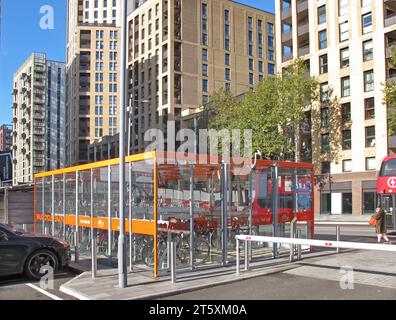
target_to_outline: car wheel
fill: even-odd
[[[30,255],[27,260],[25,266],[25,272],[27,276],[31,279],[38,280],[42,278],[44,274],[40,272],[42,267],[46,265],[51,266],[54,271],[58,269],[58,260],[55,254],[48,250],[39,250]]]

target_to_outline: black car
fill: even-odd
[[[67,265],[70,260],[70,245],[66,242],[50,236],[39,234],[20,232],[8,225],[0,224],[0,276],[25,273],[29,278],[37,280],[41,278],[45,272],[41,273],[40,270],[44,265],[50,265],[54,271],[58,270]]]

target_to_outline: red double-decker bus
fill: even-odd
[[[396,154],[385,157],[382,161],[377,180],[377,204],[383,207],[385,211],[389,212],[396,204],[396,158]]]

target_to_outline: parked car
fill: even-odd
[[[41,268],[46,265],[50,265],[54,271],[61,269],[69,263],[70,259],[70,245],[66,242],[56,238],[42,234],[29,233],[25,232],[20,232],[11,226],[0,223],[0,276],[19,274],[24,274],[31,279],[39,280],[45,272]]]

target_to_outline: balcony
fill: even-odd
[[[15,101],[12,105],[12,108],[16,109],[18,105]]]
[[[293,54],[291,53],[286,53],[288,54],[283,54],[283,62],[285,62],[289,61],[293,59]]]
[[[300,47],[298,52],[299,56],[300,57],[306,55],[310,53],[310,49],[309,44],[308,46]]]
[[[33,134],[36,135],[44,135],[45,133],[45,128],[41,127],[37,127],[33,129]]]
[[[282,42],[290,42],[292,39],[292,32],[291,30],[287,32],[282,34]]]
[[[302,36],[302,35],[310,33],[309,32],[309,24],[307,23],[305,23],[298,26],[298,36]]]
[[[304,1],[299,1],[297,4],[297,14],[298,14],[304,11],[308,10],[308,0],[302,0]]]
[[[282,10],[282,20],[290,19],[291,17],[291,8],[289,7],[290,8],[286,8]]]
[[[385,18],[385,23],[384,21],[385,27],[393,26],[392,25],[396,24],[396,14],[394,14],[390,16]]]

